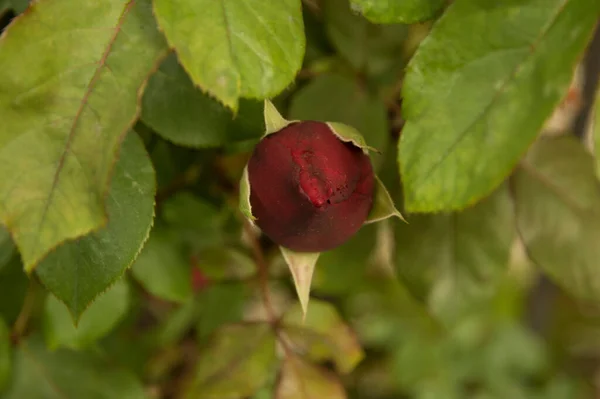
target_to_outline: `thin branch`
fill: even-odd
[[[13,342],[18,342],[24,335],[27,329],[28,323],[34,308],[35,300],[35,284],[33,280],[30,280],[26,294],[19,314],[13,326],[12,337]]]

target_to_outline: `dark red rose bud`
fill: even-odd
[[[309,121],[290,124],[278,132],[266,136],[256,147],[247,166],[251,190],[250,199],[253,216],[257,217],[256,224],[276,243],[298,252],[319,252],[329,250],[342,244],[357,232],[365,221],[372,206],[374,185],[374,176],[369,157],[361,149],[350,143],[341,141],[325,123]]]

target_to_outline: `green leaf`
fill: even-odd
[[[29,4],[29,0],[7,0],[12,6],[13,9],[16,14],[20,14],[24,12],[28,8]]]
[[[360,72],[365,72],[369,76],[377,76],[389,71],[400,72],[406,62],[403,53],[403,47],[408,31],[406,25],[392,25],[384,26],[372,24],[363,17],[352,12],[348,0],[324,0],[323,5],[323,12],[325,19],[325,26],[327,34],[338,53],[347,60],[354,69]],[[397,72],[392,74],[398,76]]]
[[[90,353],[80,353],[67,350],[49,351],[45,348],[42,340],[36,337],[20,343],[16,350],[13,371],[13,382],[3,399],[79,399],[83,398],[96,399],[145,399],[146,395],[140,382],[126,370],[122,370]]]
[[[300,306],[294,306],[287,311],[283,318],[284,330],[287,338],[291,340],[295,347],[308,354],[310,358],[316,361],[333,360],[339,372],[349,374],[364,357],[364,353],[353,331],[346,325],[334,306],[326,302],[318,300],[313,300],[310,312],[305,316]]]
[[[300,0],[282,0],[271,3],[267,8],[261,0],[229,0],[225,1],[203,0],[154,0],[154,7],[156,18],[169,43],[175,50],[183,66],[193,81],[232,110],[237,111],[239,97],[264,99],[277,95],[291,83],[301,66],[305,47],[305,43]]]
[[[353,9],[363,14],[366,18],[375,23],[381,23],[385,24],[394,23],[403,23],[410,24],[430,19],[432,19],[436,14],[445,4],[445,0],[404,0],[400,1],[386,0],[351,0],[351,4]]]
[[[510,249],[515,232],[512,209],[507,187],[503,185],[497,192],[474,207],[458,213],[430,215],[417,215],[409,217],[409,224],[398,224],[396,240],[397,272],[419,296],[425,296],[436,315],[444,320],[452,321],[493,294],[496,286],[509,261]]]
[[[183,302],[192,295],[192,291],[190,274],[191,270],[189,261],[184,256],[180,247],[172,236],[156,227],[152,232],[147,242],[132,267],[132,274],[148,292],[160,298],[176,302]]]
[[[179,64],[176,57],[173,53],[162,64],[159,69],[150,79],[144,93],[141,119],[149,126],[164,138],[176,144],[196,148],[221,146],[234,141],[251,139],[260,137],[264,131],[261,120],[252,120],[252,114],[257,112],[260,106],[260,102],[245,100],[240,101],[240,108],[235,122],[232,112],[224,107],[199,89],[195,87],[183,68]],[[239,124],[238,120],[251,120],[250,124]]]
[[[280,247],[281,252],[285,261],[288,266],[293,278],[297,294],[300,301],[301,307],[304,315],[306,315],[310,296],[310,290],[314,269],[320,253],[296,252],[286,248]]]
[[[595,100],[594,105],[591,110],[590,125],[591,132],[589,133],[592,135],[591,139],[593,143],[592,147],[593,151],[596,155],[596,174],[599,179],[600,177],[600,88],[599,86],[596,96]]]
[[[339,380],[334,374],[327,370],[309,363],[296,356],[288,356],[284,361],[279,381],[275,393],[275,399],[346,399],[346,395],[343,386]]]
[[[224,327],[215,334],[213,342],[202,352],[197,364],[193,383],[188,387],[184,396],[186,398],[204,398],[208,399],[239,398],[250,396],[267,383],[271,372],[277,361],[275,349],[276,340],[270,326],[265,324],[246,324],[242,325],[232,325]]]
[[[238,322],[243,318],[244,311],[250,298],[250,291],[247,284],[242,282],[223,284],[214,283],[204,289],[198,294],[197,299],[199,310],[199,315],[196,327],[197,336],[200,341],[205,339],[216,330],[224,324]]]
[[[317,77],[299,91],[292,99],[290,107],[290,117],[297,120],[314,120],[324,122],[338,122],[330,124],[333,130],[337,131],[349,141],[362,148],[369,146],[379,150],[385,149],[389,136],[389,129],[385,105],[378,99],[370,96],[359,87],[356,82],[344,76],[332,74]],[[348,132],[348,128],[340,124],[348,124],[358,131]]]
[[[171,237],[172,240],[178,239],[195,249],[205,247],[222,245],[223,241],[223,215],[217,207],[190,192],[180,192],[170,197],[162,203],[161,213],[162,219],[169,225],[169,232],[171,232],[177,237]]]
[[[284,118],[283,117],[272,102],[268,100],[264,100],[263,116],[266,129],[265,136],[269,134],[276,133],[295,121],[289,121]]]
[[[125,280],[120,279],[106,291],[97,297],[80,319],[76,327],[74,323],[67,307],[51,294],[46,298],[44,317],[44,331],[46,344],[51,351],[61,347],[79,349],[91,346],[95,342],[109,333],[125,315],[129,307],[129,287]]]
[[[530,151],[513,178],[518,229],[531,259],[537,264],[557,283],[578,297],[600,302],[600,274],[598,270],[598,261],[600,257],[600,188],[594,174],[594,161],[579,142],[569,136],[561,138],[541,140]]]
[[[12,367],[12,354],[10,336],[10,331],[4,320],[0,317],[0,393],[7,387],[11,377]]]
[[[251,190],[247,164],[243,170],[242,176],[240,180],[239,204],[239,208],[242,214],[251,221],[256,220],[252,213],[252,208],[250,200]]]
[[[100,2],[82,2],[74,9],[71,0],[40,1],[10,26],[0,41],[0,107],[3,128],[0,132],[0,209],[0,219],[11,232],[23,258],[25,269],[30,273],[44,256],[64,241],[82,236],[108,222],[104,202],[117,151],[124,136],[136,119],[138,111],[138,97],[145,80],[165,50],[164,42],[156,29],[148,1],[109,0]]]
[[[338,295],[349,295],[356,292],[357,289],[363,285],[367,275],[367,270],[369,266],[369,259],[373,252],[376,241],[376,225],[364,225],[358,232],[345,243],[340,246],[329,251],[321,253],[312,281],[312,288],[317,294]]]
[[[4,227],[0,225],[0,272],[4,266],[11,260],[14,254],[14,245],[11,238],[9,233]]]
[[[109,193],[106,198],[109,222],[104,228],[79,239],[65,243],[57,248],[44,259],[37,269],[37,273],[44,285],[58,298],[67,305],[76,322],[93,299],[118,279],[133,262],[147,238],[153,221],[155,186],[153,168],[141,141],[135,133],[131,133],[126,136],[121,149],[121,155],[116,165]]]
[[[15,322],[22,307],[25,296],[28,288],[29,280],[23,269],[19,257],[14,256],[4,267],[0,268],[0,318],[3,318],[7,323],[11,324]]]
[[[406,211],[425,212],[461,209],[474,203],[489,193],[503,181],[532,142],[567,90],[575,68],[597,22],[600,9],[600,2],[584,0],[534,0],[493,2],[486,0],[456,0],[438,21],[409,64],[403,89],[403,115],[407,122],[402,133],[399,146],[399,161],[404,187]]]
[[[396,208],[390,195],[386,188],[379,178],[375,176],[376,183],[374,195],[373,204],[365,223],[371,223],[383,220],[393,216],[399,217],[402,221],[406,221],[400,212]]]

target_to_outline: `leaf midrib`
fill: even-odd
[[[524,57],[522,61],[515,66],[502,85],[495,89],[495,93],[491,98],[489,102],[473,120],[459,135],[446,151],[442,155],[438,161],[433,165],[429,169],[424,175],[424,177],[421,181],[421,186],[424,184],[425,180],[429,178],[432,173],[441,166],[442,163],[451,155],[453,151],[467,135],[475,124],[485,117],[495,104],[508,86],[513,83],[516,76],[520,69],[532,58],[536,55],[537,48],[551,29],[552,29],[566,7],[570,0],[564,0],[550,20],[551,21],[547,26],[531,44],[529,53]]]
[[[83,111],[87,105],[89,99],[97,83],[100,78],[101,72],[106,66],[106,62],[110,54],[127,16],[135,4],[135,0],[128,0],[114,28],[114,32],[107,43],[105,50],[98,62],[98,65],[87,86],[78,108],[73,118],[73,122],[70,130],[65,142],[64,149],[59,158],[47,199],[45,203],[37,230],[36,243],[33,247],[38,247],[41,235],[39,233],[45,223],[48,212],[55,196],[64,165],[66,157],[70,151],[71,145],[75,137]],[[36,260],[32,263],[36,263],[40,260]]]

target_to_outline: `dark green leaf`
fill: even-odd
[[[365,17],[373,22],[386,24],[393,23],[414,23],[433,18],[436,14],[445,4],[445,0],[403,0],[399,1],[387,0],[351,0],[352,8],[362,13]]]
[[[189,261],[184,256],[180,247],[173,237],[159,228],[154,228],[147,242],[132,267],[132,274],[148,292],[160,298],[177,302],[183,302],[192,295],[192,291],[190,274],[191,270]]]
[[[185,398],[204,398],[209,399],[242,398],[253,394],[267,382],[277,361],[275,349],[276,339],[269,325],[265,324],[249,324],[245,325],[232,325],[224,327],[215,334],[213,342],[202,352],[196,367],[194,381],[186,390]]]
[[[288,356],[284,361],[279,382],[276,389],[275,395],[275,399],[345,399],[346,395],[343,386],[337,377],[332,373],[324,368],[318,367],[307,362],[296,356]]]
[[[353,331],[346,325],[334,306],[323,301],[313,300],[305,318],[301,307],[299,303],[287,311],[284,317],[284,330],[287,337],[293,342],[293,346],[307,353],[309,357],[316,361],[333,360],[341,373],[347,373],[353,370],[365,355]]]
[[[600,302],[600,273],[598,267],[600,263],[600,188],[594,174],[594,161],[579,142],[570,137],[541,140],[532,148],[514,177],[514,187],[518,227],[530,257],[537,264],[557,283],[576,296]]]
[[[119,278],[135,259],[147,237],[153,220],[155,187],[153,168],[141,141],[135,133],[129,133],[124,141],[111,183],[110,191],[107,197],[108,225],[104,228],[74,241],[65,243],[48,255],[37,268],[37,272],[43,284],[58,298],[66,304],[74,320],[78,319],[93,299]]]
[[[7,2],[11,4],[13,9],[14,10],[16,14],[20,14],[24,12],[27,8],[29,5],[29,0],[7,0]]]
[[[315,120],[325,122],[340,122],[352,126],[362,134],[368,145],[377,149],[383,151],[388,143],[389,129],[385,105],[378,99],[372,97],[358,86],[352,79],[339,75],[321,75],[304,87],[293,97],[290,109],[290,118],[300,120]]]
[[[154,8],[156,17],[171,46],[175,49],[182,64],[194,82],[228,107],[237,112],[239,97],[264,99],[275,96],[289,85],[301,66],[305,45],[300,0],[281,0],[270,3],[267,8],[262,0],[229,0],[225,1],[203,0],[154,0]]]
[[[223,324],[237,322],[242,319],[244,307],[248,300],[249,296],[249,290],[247,285],[243,283],[235,284],[219,284],[215,283],[210,285],[198,294],[197,301],[199,308],[199,315],[196,327],[198,339],[202,341]]]
[[[12,354],[10,336],[10,331],[4,320],[0,316],[0,393],[4,390],[9,382],[11,376],[12,368]]]
[[[5,228],[0,225],[0,272],[4,266],[11,260],[14,254],[14,245],[11,238],[9,232]]]
[[[45,348],[41,339],[33,338],[20,343],[16,350],[13,371],[13,381],[3,399],[115,399],[146,399],[142,385],[130,373],[102,360],[90,353],[80,353],[67,350],[49,351]]]
[[[575,67],[598,20],[600,2],[585,0],[531,0],[491,2],[487,0],[456,0],[438,21],[409,64],[403,89],[403,115],[407,122],[401,135],[399,161],[404,186],[405,206],[408,211],[423,212],[462,209],[488,194],[503,181],[534,139],[567,90]]]
[[[260,137],[265,131],[260,117],[262,111],[261,104],[255,101],[245,100],[240,101],[240,108],[235,120],[232,112],[194,86],[192,82],[184,70],[179,64],[175,55],[171,55],[163,63],[159,69],[150,79],[143,98],[142,120],[164,138],[176,144],[192,147],[210,147],[221,146],[234,141],[245,140]],[[258,120],[253,120],[253,114],[258,114]]]
[[[52,250],[64,241],[82,236],[104,225],[108,221],[104,202],[120,142],[137,117],[139,92],[148,76],[166,49],[164,41],[155,27],[149,1],[115,0],[81,2],[74,10],[72,0],[39,1],[12,24],[0,41],[0,110],[3,119],[0,134],[0,214],[0,219],[11,232],[21,253],[26,270],[31,271]]]
[[[402,54],[403,43],[407,35],[407,27],[403,25],[380,26],[372,24],[362,17],[353,13],[350,8],[348,0],[325,0],[323,5],[326,29],[328,36],[340,55],[346,59],[354,69],[365,72],[370,76],[380,74],[392,69],[398,69],[404,65],[405,60]]]
[[[418,296],[426,296],[430,305],[440,318],[452,320],[480,302],[482,298],[490,297],[508,263],[511,245],[515,231],[510,200],[506,186],[502,186],[497,192],[474,207],[459,213],[430,215],[415,215],[409,218],[409,224],[398,223],[396,246],[398,274],[409,283],[409,287],[418,292]]]
[[[15,256],[2,268],[0,268],[0,318],[3,318],[7,323],[12,324],[17,318],[25,298],[29,281],[24,271],[19,258]]]
[[[54,350],[60,347],[66,347],[74,349],[81,349],[92,345],[99,339],[108,334],[125,315],[129,307],[129,287],[125,279],[119,279],[106,291],[98,296],[91,304],[75,326],[69,311],[65,305],[52,295],[47,296],[44,317],[44,333],[46,343],[49,349]]]
[[[321,254],[314,272],[313,281],[313,290],[318,293],[333,294],[350,294],[360,286],[364,281],[369,263],[369,258],[371,255],[375,244],[376,232],[376,225],[365,225],[360,229],[358,233],[347,242],[339,247]]]
[[[188,192],[183,192],[175,195],[166,200],[163,205],[161,215],[163,220],[169,225],[170,229],[176,232],[182,240],[192,248],[197,249],[215,245],[222,243],[222,235],[223,215],[217,207]]]

